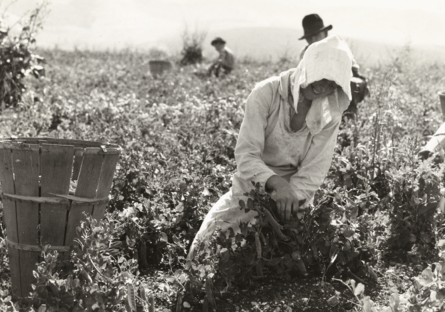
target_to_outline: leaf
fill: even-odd
[[[227,248],[223,248],[220,250],[220,254],[221,262],[224,263],[228,261],[230,257],[229,250]]]
[[[283,263],[286,267],[291,268],[294,264],[294,262],[289,254],[285,254],[285,255],[282,259]]]
[[[445,300],[445,288],[440,288],[442,289],[438,289],[436,296],[436,299],[440,301],[441,301]]]
[[[238,132],[237,134],[236,130],[232,129],[223,129],[223,131],[225,131],[227,133],[232,135],[236,137],[238,136]]]
[[[432,302],[436,301],[437,297],[436,299],[436,294],[437,294],[435,290],[430,290],[430,299]]]
[[[426,286],[432,283],[433,283],[433,274],[430,267],[427,267],[421,274],[421,276],[415,279],[423,286]]]
[[[132,275],[131,277],[130,273],[126,272],[122,272],[119,277],[119,280],[124,282],[125,283],[132,283]]]
[[[206,188],[204,188],[203,192],[202,190],[202,195],[205,196],[210,196],[211,195],[210,191]]]
[[[244,209],[246,206],[244,201],[242,200],[239,201],[239,207],[240,205],[241,209]]]
[[[441,197],[439,203],[438,208],[441,212],[445,214],[445,198],[443,197]]]
[[[59,289],[55,281],[51,280],[48,283],[49,286],[51,291],[55,297],[58,297],[59,295]]]
[[[360,283],[356,286],[358,287],[355,287],[354,291],[354,295],[358,297],[364,293],[365,286],[361,283]]]
[[[339,304],[339,300],[337,296],[335,295],[333,296],[328,299],[327,298],[327,303],[332,307],[334,307],[338,305]]]
[[[160,234],[160,240],[168,243],[168,237],[166,233],[162,232]]]
[[[445,245],[445,239],[441,239],[437,244],[438,247],[443,250],[445,248],[443,248]]]
[[[358,214],[358,206],[353,206],[351,210],[350,211],[350,220],[352,221],[356,221]]]
[[[273,258],[269,261],[266,261],[266,265],[268,266],[272,266],[273,267],[278,265],[281,261],[282,260],[281,257],[275,257],[277,258]]]
[[[414,288],[418,291],[422,288],[422,287],[418,280],[416,279],[418,278],[414,278],[413,281]]]
[[[421,239],[427,244],[431,243],[431,238],[430,234],[423,232],[421,235]]]
[[[376,281],[378,281],[378,277],[376,273],[374,271],[372,267],[368,266],[368,271],[371,277]]]
[[[308,276],[307,270],[304,261],[300,259],[295,261],[300,272],[303,276]]]
[[[363,298],[362,301],[363,307],[362,305],[363,312],[372,312],[372,301],[371,301],[369,296],[367,296]]]
[[[250,210],[254,208],[253,202],[251,198],[248,198],[247,205],[248,209],[250,209]]]
[[[183,212],[184,208],[184,206],[182,202],[180,202],[175,208],[176,211],[179,212]]]
[[[350,279],[349,281],[348,279],[348,284],[350,284],[352,289],[352,291],[354,291],[356,287],[356,281],[354,279]]]
[[[46,305],[44,304],[42,304],[39,308],[37,312],[46,312],[47,308],[46,310]]]
[[[347,238],[351,236],[355,233],[354,230],[351,229],[350,226],[347,226],[343,232],[343,235]]]

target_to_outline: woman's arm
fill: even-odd
[[[290,220],[293,213],[298,211],[299,207],[299,199],[298,194],[288,181],[278,175],[274,175],[269,178],[266,183],[266,190],[273,191],[276,193],[271,197],[275,200],[277,207],[278,213],[282,220],[286,221]]]
[[[288,181],[278,175],[266,165],[262,159],[265,141],[265,135],[268,117],[271,109],[274,103],[274,89],[271,82],[266,81],[255,88],[249,96],[246,104],[245,115],[241,127],[235,151],[235,155],[238,171],[242,179],[249,180],[262,183],[268,192],[274,192],[274,200],[276,201],[278,212],[282,219],[289,220],[293,207],[295,211],[298,210],[298,198],[297,194]]]
[[[245,180],[259,182],[265,184],[268,179],[275,174],[264,162],[262,158],[265,141],[265,132],[267,125],[267,120],[270,113],[270,109],[273,104],[273,89],[272,82],[266,80],[255,87],[249,96],[246,104],[244,118],[240,130],[235,150],[235,155],[237,166],[237,170],[241,178]]]

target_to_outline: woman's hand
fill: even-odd
[[[271,190],[276,192],[274,199],[276,202],[278,213],[283,221],[290,221],[292,214],[297,212],[299,208],[299,201],[296,193],[288,182],[280,176],[274,175],[267,180],[266,185],[266,189]]]

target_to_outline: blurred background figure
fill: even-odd
[[[226,46],[226,42],[222,38],[218,37],[211,41],[211,45],[219,52],[219,56],[211,65],[208,70],[208,74],[210,77],[213,73],[217,78],[222,74],[226,74],[230,73],[233,69],[235,64],[235,60],[233,52],[228,48]]]
[[[328,36],[328,31],[333,29],[332,25],[325,26],[321,17],[317,14],[310,14],[303,17],[302,23],[304,34],[299,40],[305,39],[307,41],[308,45],[304,47],[300,53],[300,62],[305,52],[310,45],[323,39]],[[366,78],[359,74],[359,66],[353,57],[352,62],[352,70],[353,76],[351,80],[351,85],[352,99],[348,108],[344,113],[344,116],[349,119],[354,119],[358,113],[357,104],[363,101],[365,96],[369,94]]]

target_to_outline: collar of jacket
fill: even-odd
[[[289,103],[289,95],[292,96],[291,92],[292,88],[293,76],[297,69],[293,68],[281,73],[280,73],[279,77],[280,77],[279,89],[279,93],[282,98]]]

